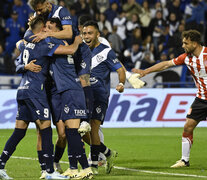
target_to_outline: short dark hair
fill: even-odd
[[[88,22],[84,23],[83,27],[92,26],[99,31],[99,27],[96,21],[90,20],[91,21],[86,21]]]
[[[35,18],[30,21],[30,27],[33,31],[39,24],[45,24],[45,19],[41,16],[36,16]]]
[[[191,41],[198,42],[196,43],[201,44],[201,36],[200,32],[196,31],[198,30],[194,30],[190,29],[192,30],[184,31],[182,33],[182,38],[184,38],[188,39],[188,37]]]
[[[63,29],[61,22],[59,18],[50,18],[46,21],[50,21],[53,25],[55,23],[57,28],[60,30],[64,30]]]
[[[78,25],[82,26],[88,21],[93,20],[92,16],[91,16],[87,14],[79,16],[78,21]]]
[[[48,0],[29,0],[28,2],[29,6],[33,9],[35,9],[36,5],[40,3],[42,4]]]

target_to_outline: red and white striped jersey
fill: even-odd
[[[179,65],[186,64],[191,73],[191,74],[198,89],[197,94],[196,96],[201,99],[206,100],[207,100],[207,47],[203,47],[199,57],[193,56],[195,55],[185,53],[180,55],[179,57],[175,58],[172,60],[175,65]]]

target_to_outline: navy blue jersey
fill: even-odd
[[[62,25],[72,25],[72,20],[71,15],[68,10],[67,8],[60,6],[52,4],[52,9],[48,17],[49,18],[59,18],[61,22]]]
[[[46,98],[45,87],[45,81],[48,74],[49,66],[49,61],[48,57],[52,56],[54,52],[59,45],[60,44],[55,44],[51,43],[49,38],[45,38],[47,39],[41,41],[37,43],[28,42],[23,51],[21,56],[20,63],[24,63],[24,65],[28,64],[31,60],[37,60],[35,63],[41,66],[42,70],[38,73],[33,72],[29,71],[25,71],[22,76],[22,78],[20,84],[18,88],[17,97],[17,99],[38,98]],[[33,32],[32,34],[30,30],[30,34],[33,35]]]
[[[93,87],[94,99],[102,102],[108,102],[108,98],[110,94],[110,72],[118,69],[122,67],[121,63],[119,61],[116,56],[115,52],[109,47],[103,44],[100,44],[100,45],[93,49],[92,52],[91,74],[91,76],[90,80],[91,84],[92,89]]]
[[[82,89],[80,82],[75,69],[74,60],[72,56],[73,55],[54,55],[50,66],[50,74],[51,74],[53,79],[55,82],[57,89],[58,93],[62,92],[66,90],[72,90],[70,89],[77,90]],[[64,42],[61,40],[53,38],[50,38],[51,42],[55,43],[55,44],[59,43],[63,45],[64,45]]]
[[[90,74],[91,63],[92,55],[90,48],[85,43],[81,43],[83,44],[80,44],[78,49],[74,55],[74,60],[76,71],[78,75],[79,76],[85,74]]]

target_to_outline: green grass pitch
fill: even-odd
[[[168,168],[181,157],[181,137],[183,128],[117,128],[112,129],[108,128],[103,130],[105,137],[105,144],[112,149],[117,150],[119,154],[116,160],[115,168],[112,170],[111,174],[105,174],[103,166],[99,168],[99,175],[94,178],[100,180],[143,180],[147,179],[154,180],[173,180],[177,179],[181,180],[202,179],[207,179],[207,147],[206,128],[196,128],[194,134],[194,143],[191,150],[190,167],[188,168],[173,169]],[[33,129],[29,129],[25,137],[17,147],[15,152],[6,165],[7,173],[15,179],[28,180],[37,180],[40,176],[40,170],[38,161],[34,158],[37,158],[36,147],[36,131]],[[0,130],[0,151],[2,151],[7,140],[14,130]],[[66,170],[68,166],[67,152],[65,151],[61,164],[63,169]],[[54,128],[53,135],[54,144],[57,137],[56,132]],[[88,154],[89,149],[86,144],[86,150]],[[21,157],[27,158],[29,159],[21,159]]]

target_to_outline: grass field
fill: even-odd
[[[182,128],[126,128],[120,129],[105,129],[103,130],[105,137],[105,144],[112,149],[117,150],[119,154],[114,168],[110,175],[105,175],[104,170],[103,166],[99,170],[100,172],[98,176],[95,176],[95,179],[102,180],[143,180],[147,179],[158,180],[165,180],[178,179],[182,180],[201,179],[207,179],[207,147],[206,128],[197,128],[194,133],[194,143],[191,152],[191,157],[190,161],[191,165],[189,168],[174,169],[168,168],[177,160],[181,157],[181,140]],[[36,150],[36,131],[33,129],[29,129],[25,138],[21,141],[12,157],[7,163],[6,168],[9,175],[15,179],[28,180],[38,180],[40,175],[40,170],[38,162],[36,159],[37,155]],[[0,151],[2,151],[7,140],[14,130],[0,130]],[[66,170],[68,166],[67,154],[65,150],[64,156],[61,162],[63,169]],[[55,130],[53,131],[54,139],[54,143],[57,136]],[[86,144],[87,151],[88,153],[88,147]]]

